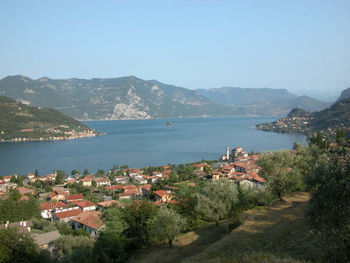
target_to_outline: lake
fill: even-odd
[[[0,175],[25,174],[38,170],[41,175],[60,169],[69,173],[74,169],[82,170],[86,168],[93,174],[97,169],[109,170],[115,164],[121,165],[125,164],[135,168],[160,165],[185,163],[207,159],[218,159],[220,155],[225,154],[225,147],[243,146],[246,151],[269,151],[283,149],[291,149],[295,142],[306,144],[306,136],[272,133],[255,130],[255,124],[263,122],[270,122],[278,118],[258,117],[233,117],[231,118],[192,118],[157,120],[94,121],[84,122],[94,129],[105,134],[94,138],[85,138],[73,140],[61,141],[15,143],[0,143]],[[174,124],[170,127],[165,126],[168,121]]]

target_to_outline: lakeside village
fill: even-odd
[[[52,222],[63,222],[69,225],[74,230],[85,229],[92,239],[96,238],[98,231],[105,226],[101,216],[104,209],[115,206],[123,207],[139,200],[151,200],[157,207],[165,203],[169,205],[177,205],[176,182],[193,182],[189,180],[194,177],[198,180],[220,180],[220,178],[226,178],[235,183],[245,187],[263,187],[265,179],[259,176],[259,166],[255,163],[260,159],[260,154],[249,154],[240,147],[236,147],[230,152],[226,146],[226,153],[217,161],[209,161],[176,166],[172,165],[139,169],[133,169],[125,166],[115,167],[106,174],[100,170],[94,175],[89,174],[86,169],[83,176],[76,171],[72,171],[72,175],[68,176],[62,171],[56,171],[45,176],[40,176],[30,173],[25,176],[14,175],[10,176],[3,176],[0,180],[0,200],[7,200],[14,191],[18,196],[18,201],[27,200],[34,198],[40,202],[41,217]],[[33,225],[31,221],[5,222],[0,228],[16,227],[22,232],[29,232],[39,247],[50,251],[54,251],[54,242],[61,236],[58,230],[38,234],[30,230]],[[185,169],[192,177],[186,177]]]
[[[16,136],[10,139],[1,138],[6,136],[5,131],[0,131],[0,142],[18,142],[41,141],[52,141],[69,140],[82,138],[89,137],[95,137],[101,134],[93,130],[86,130],[78,131],[74,129],[70,129],[67,125],[61,125],[54,128],[50,128],[45,130],[45,135],[41,135],[40,137],[32,135],[38,131],[34,129],[22,129],[18,132],[20,132],[21,136]]]

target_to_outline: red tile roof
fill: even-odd
[[[40,204],[40,209],[42,210],[46,210],[59,208],[66,207],[66,206],[67,205],[62,202],[50,202],[46,203]]]
[[[114,204],[118,206],[120,206],[120,203],[118,201],[114,200],[109,200],[111,201],[107,201],[98,203],[98,205],[102,206],[103,207],[108,207]]]
[[[166,195],[169,195],[166,191],[162,190],[157,190],[159,191],[154,191],[154,194],[160,197],[162,197]]]
[[[193,164],[192,167],[198,168],[202,168],[209,165],[205,164],[206,163],[200,163],[198,164]]]
[[[142,186],[141,185],[141,189],[146,189],[144,190],[150,191],[150,190],[152,186],[151,184],[146,184]]]
[[[57,218],[62,219],[71,217],[76,216],[82,213],[83,211],[80,209],[75,209],[71,210],[62,212],[56,212],[55,215]]]
[[[92,202],[88,201],[74,201],[76,202],[71,202],[73,203],[79,206],[80,207],[84,207],[82,208],[87,207],[96,206],[96,204]]]
[[[253,177],[253,179],[259,182],[266,182],[266,180],[258,175],[257,173],[253,172],[249,172],[248,174]]]
[[[19,193],[24,194],[34,194],[35,191],[32,189],[24,187],[17,187],[16,189]]]
[[[85,211],[83,212],[77,216],[73,217],[72,220],[73,221],[77,222],[93,229],[98,229],[103,226],[103,222],[100,218],[101,214],[101,212],[93,211]]]
[[[66,201],[78,200],[82,200],[83,198],[83,194],[73,194],[71,195],[66,195]]]

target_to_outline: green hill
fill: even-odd
[[[16,141],[39,140],[52,140],[71,139],[80,137],[93,136],[97,135],[97,133],[90,129],[90,128],[71,117],[65,115],[57,110],[38,107],[34,107],[22,104],[4,96],[0,96],[0,141]]]
[[[308,112],[298,108],[294,109],[290,112],[286,118],[282,118],[274,122],[270,123],[266,123],[258,124],[256,127],[261,130],[268,131],[272,131],[286,133],[301,133],[309,135],[315,132],[319,132],[321,131],[329,136],[334,137],[338,128],[344,128],[344,130],[350,132],[350,98],[347,98],[337,102],[329,108],[318,112]]]
[[[239,262],[243,263],[270,262],[274,262],[278,263],[287,262],[293,263],[300,262],[320,262],[321,251],[318,240],[312,234],[308,224],[305,219],[304,215],[307,203],[310,197],[307,193],[295,193],[286,198],[282,203],[278,201],[262,210],[256,209],[245,211],[242,216],[243,224],[231,232],[227,233],[227,226],[223,221],[218,228],[213,225],[187,233],[179,237],[176,241],[173,249],[169,249],[166,245],[144,250],[137,253],[129,260],[129,263],[146,263],[150,262],[154,263],[191,262]]]

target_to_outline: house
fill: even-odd
[[[108,201],[97,203],[99,211],[100,210],[102,210],[114,205],[119,206],[121,206],[119,202],[115,200],[111,200],[109,201]]]
[[[5,181],[3,182],[10,182],[10,181],[12,177],[13,176],[4,176],[1,178]]]
[[[65,203],[61,202],[50,202],[46,203],[40,204],[41,214],[42,217],[46,219],[50,219],[52,217],[52,213],[55,212],[60,211],[67,207],[67,206]]]
[[[137,199],[141,197],[141,194],[138,188],[127,188],[123,190],[125,191],[124,192],[119,194],[119,198],[122,199],[129,199],[129,200],[133,199]]]
[[[235,172],[235,168],[229,164],[225,165],[225,166],[221,168],[221,172],[223,176],[224,177],[228,178]]]
[[[83,212],[83,210],[78,207],[75,207],[71,208],[67,209],[69,210],[57,212],[53,213],[53,219],[56,221],[60,221],[69,222],[73,217],[77,216]]]
[[[66,195],[62,194],[58,194],[54,192],[50,193],[47,197],[48,200],[55,201],[65,201]]]
[[[97,179],[92,180],[96,182],[97,187],[102,186],[110,186],[111,184],[109,179],[107,178],[95,178]]]
[[[31,180],[32,179],[36,176],[32,173],[28,173],[27,175],[27,179]]]
[[[74,201],[76,202],[71,202],[73,203],[79,207],[84,211],[87,211],[96,210],[96,204],[92,202],[88,201]]]
[[[89,188],[92,184],[92,182],[95,178],[94,176],[88,175],[84,177],[81,181],[81,182],[83,185],[84,186],[89,186]]]
[[[76,216],[71,219],[73,228],[77,230],[77,229],[82,228],[86,230],[91,236],[95,238],[97,235],[97,231],[103,227],[103,222],[100,218],[101,214],[101,212],[95,211],[85,211],[83,212],[77,216]]]
[[[163,203],[168,203],[173,197],[173,195],[169,192],[167,192],[163,190],[158,190],[153,192],[155,196],[156,201],[161,201]]]
[[[244,173],[236,172],[232,177],[236,182],[242,186],[251,187],[261,187],[261,186],[265,181],[265,179],[261,177],[256,173],[254,172]]]
[[[204,163],[199,163],[197,164],[193,164],[192,167],[197,170],[204,171],[204,167],[208,166],[208,164]]]
[[[167,179],[172,171],[173,170],[168,169],[166,171],[165,169],[162,173],[164,179]]]
[[[157,177],[162,178],[163,175],[162,172],[158,171],[154,171],[153,173],[152,171],[152,176],[156,176]]]
[[[149,196],[151,189],[152,185],[150,184],[146,184],[140,187],[140,188],[142,192],[143,196],[146,196],[144,197],[149,198]]]
[[[22,195],[27,195],[25,194],[34,195],[35,191],[32,189],[24,187],[17,187],[16,190]]]
[[[41,234],[36,234],[34,233],[31,235],[34,240],[34,241],[41,249],[45,249],[49,251],[52,254],[55,248],[55,241],[61,237],[61,236],[58,230],[54,230],[56,231],[53,231]]]
[[[67,204],[76,202],[77,201],[83,201],[83,194],[73,194],[71,195],[66,195],[65,197],[65,201]]]
[[[211,172],[212,180],[215,180],[213,181],[218,180],[219,180],[221,176],[222,177],[223,176],[221,172],[222,171],[216,170]]]
[[[143,178],[146,180],[152,182],[150,183],[154,183],[159,180],[159,177],[155,176],[143,175]]]
[[[0,229],[13,228],[17,228],[17,230],[21,233],[27,233],[31,232],[32,221],[28,220],[29,221],[24,221],[9,223],[9,221],[8,220],[5,224],[1,224],[0,226]]]
[[[51,188],[53,189],[52,190],[58,194],[68,194],[70,193],[69,188],[65,188],[61,186],[55,186]]]
[[[137,183],[142,184],[142,185],[147,184],[147,180],[141,177],[142,178],[136,177],[135,180]]]
[[[143,174],[143,170],[139,169],[129,169],[128,172],[129,172],[129,176],[132,177],[137,176],[135,175]],[[124,173],[125,175],[127,174],[125,173]]]
[[[124,176],[115,176],[113,180],[115,183],[120,184],[127,184],[129,182],[129,178],[128,178]]]

